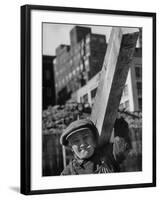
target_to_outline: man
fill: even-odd
[[[82,120],[78,120],[70,124],[63,134],[62,135],[60,139],[61,144],[69,147],[72,151],[74,155],[74,158],[69,164],[62,172],[61,175],[71,175],[86,174],[105,173],[118,172],[120,171],[119,166],[119,165],[115,159],[115,157],[113,154],[112,144],[106,144],[105,146],[101,147],[98,146],[98,139],[99,135],[97,129],[91,120],[85,119]]]

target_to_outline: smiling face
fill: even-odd
[[[93,154],[96,147],[96,144],[95,139],[91,130],[89,129],[84,129],[86,130],[79,131],[68,137],[69,144],[71,147],[76,156],[81,159],[86,159],[90,158]]]

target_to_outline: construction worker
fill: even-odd
[[[113,154],[113,145],[111,144],[107,144],[101,147],[98,146],[98,139],[99,135],[97,129],[91,120],[87,119],[81,119],[83,120],[78,120],[71,123],[66,130],[65,130],[60,139],[60,143],[65,146],[68,146],[72,151],[74,155],[74,159],[70,161],[70,162],[62,172],[61,175],[70,175],[87,174],[106,173],[119,172],[120,170],[118,162],[117,162],[115,157]]]

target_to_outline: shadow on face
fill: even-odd
[[[72,135],[68,137],[69,145],[70,146],[72,150],[78,158],[83,159],[87,159],[91,157],[94,153],[94,151],[96,147],[96,142],[93,134],[91,130],[89,129],[84,129],[86,130],[78,131]]]

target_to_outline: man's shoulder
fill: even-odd
[[[119,165],[115,159],[113,153],[113,145],[110,143],[108,143],[104,145],[99,147],[98,150],[99,158],[101,161],[102,162],[106,163],[107,165],[113,168],[115,172],[117,171],[118,173],[119,169]]]
[[[102,156],[108,156],[112,155],[113,149],[113,145],[111,143],[107,143],[103,145],[98,147],[97,149],[98,153]]]

